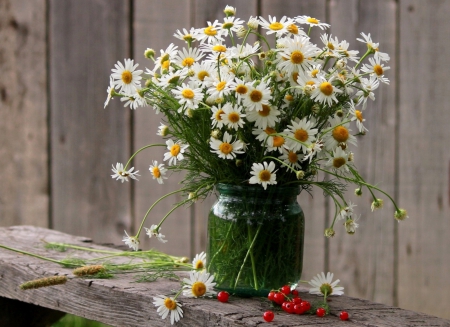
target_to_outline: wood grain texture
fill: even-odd
[[[448,41],[450,2],[437,0],[425,3],[421,1],[400,1],[399,74],[399,99],[400,105],[399,134],[399,196],[401,206],[408,210],[410,218],[399,224],[399,306],[426,312],[449,318],[450,313],[447,309],[450,298],[447,285],[450,274],[449,250],[450,246],[450,214],[449,187],[450,137],[448,126],[450,119],[447,82],[450,71],[448,63],[450,48]]]
[[[109,84],[109,75],[116,62],[128,56],[129,48],[129,1],[89,0],[71,0],[69,1],[50,1],[50,41],[51,111],[51,164],[52,214],[53,226],[58,229],[91,236],[100,242],[118,240],[124,235],[123,230],[130,226],[130,184],[111,180],[111,165],[117,162],[123,162],[129,152],[129,109],[123,109],[117,98],[104,111],[103,104],[107,95],[105,91]]]
[[[302,192],[298,199],[299,203],[305,214],[305,244],[302,279],[310,279],[318,273],[325,270],[327,261],[326,240],[323,235],[326,227],[328,200],[324,198],[322,191],[316,187],[310,195],[306,192]],[[275,16],[278,20],[285,16],[293,18],[302,15],[308,15],[316,18],[322,21],[326,21],[326,1],[322,0],[293,1],[288,2],[280,0],[275,1],[269,0],[261,0],[261,14],[267,21],[268,15]],[[313,42],[319,45],[319,33],[311,36]],[[264,29],[263,34],[265,35]]]
[[[70,269],[62,268],[56,264],[0,248],[0,296],[38,305],[74,314],[120,327],[135,326],[170,326],[170,321],[160,319],[152,302],[155,295],[169,293],[180,286],[176,281],[162,280],[151,283],[135,283],[132,276],[124,274],[117,278],[100,280],[74,277]],[[373,327],[396,326],[439,326],[446,327],[450,326],[450,321],[365,300],[343,296],[331,298],[331,314],[323,318],[309,315],[291,315],[278,310],[271,326],[361,326]],[[184,317],[176,326],[254,326],[265,325],[261,314],[270,307],[267,299],[251,298],[236,298],[232,296],[229,303],[223,304],[214,299],[201,298],[197,299],[180,297],[184,312]],[[95,254],[73,250],[62,252],[47,250],[43,247],[42,239],[51,242],[60,242],[100,249],[108,249],[91,243],[88,238],[69,235],[55,231],[28,226],[15,226],[7,228],[0,228],[0,244],[56,259],[61,259],[68,256],[83,258],[93,258]],[[52,275],[66,275],[69,279],[66,284],[38,289],[23,291],[18,287],[22,282]],[[350,311],[351,319],[345,322],[338,319],[340,310]],[[310,295],[301,289],[300,297],[313,302],[317,297]]]
[[[355,166],[368,183],[376,185],[394,197],[395,189],[396,127],[396,67],[394,58],[398,57],[395,48],[396,40],[396,2],[391,0],[375,1],[359,1],[331,0],[330,5],[330,33],[340,41],[345,40],[350,43],[349,49],[359,51],[359,57],[363,56],[367,49],[367,45],[355,39],[361,37],[360,33],[370,34],[373,41],[379,43],[380,51],[388,53],[393,59],[386,64],[391,69],[385,71],[385,77],[389,78],[390,85],[381,83],[375,94],[375,101],[369,103],[363,114],[365,120],[364,124],[369,130],[366,135],[358,138],[358,146],[351,149],[355,155]],[[379,192],[374,192],[376,196],[384,200],[384,208],[371,213],[370,205],[373,200],[369,191],[363,188],[363,196],[357,198],[354,194],[355,185],[350,185],[345,199],[357,204],[354,219],[360,215],[359,227],[354,235],[347,235],[342,222],[338,222],[335,227],[336,236],[330,240],[330,268],[346,287],[346,294],[392,305],[394,301],[395,280],[394,241],[394,224],[398,224],[393,218],[394,207],[388,198]],[[352,134],[358,133],[356,124],[351,124]],[[363,63],[368,63],[367,58]]]
[[[46,0],[40,0],[31,2],[24,0],[0,0],[0,131],[0,164],[4,176],[0,185],[0,225],[5,226],[16,224],[33,224],[37,226],[48,226],[49,209],[48,164],[47,144],[48,140],[47,111],[48,99],[47,95],[46,48]]]

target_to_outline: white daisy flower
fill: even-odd
[[[260,49],[260,45],[259,42],[255,42],[255,44],[251,45],[252,44],[239,45],[239,44],[234,47],[230,48],[231,55],[229,56],[232,58],[238,59],[242,59],[248,57],[252,55],[256,55]]]
[[[201,254],[196,254],[192,262],[193,268],[193,269],[198,270],[200,270],[206,268],[206,253],[204,252],[199,253]]]
[[[355,95],[356,97],[360,96],[358,103],[356,104],[360,105],[362,102],[363,108],[362,106],[363,111],[366,107],[367,105],[367,99],[370,98],[373,102],[375,99],[375,95],[373,91],[377,89],[379,86],[379,80],[374,76],[370,76],[370,78],[369,79],[363,78],[359,79],[361,80],[361,89],[363,90],[359,90]]]
[[[221,128],[224,126],[224,122],[222,118],[223,113],[224,115],[224,111],[222,108],[220,104],[219,105],[218,107],[214,106],[211,108],[212,114],[211,118],[212,122],[212,127],[215,128]]]
[[[125,66],[119,60],[115,66],[115,70],[113,67],[111,76],[114,80],[114,84],[116,88],[120,88],[120,91],[126,94],[131,94],[135,93],[136,89],[140,87],[140,82],[142,78],[140,75],[144,72],[141,70],[135,70],[138,64],[134,65],[134,61],[130,59],[124,59]]]
[[[310,164],[315,155],[317,157],[322,150],[324,145],[322,141],[323,140],[315,140],[317,141],[313,142],[308,146],[306,154],[303,158],[302,161],[304,161],[308,160]]]
[[[390,67],[385,67],[383,63],[380,62],[380,58],[369,58],[370,65],[365,63],[361,69],[362,72],[369,73],[374,76],[378,78],[378,80],[386,84],[389,84],[389,80],[383,76],[384,72],[385,71],[390,69]]]
[[[347,219],[344,224],[345,228],[347,233],[351,235],[355,234],[356,230],[356,229],[360,225],[355,222],[358,221],[360,216],[358,216],[358,217],[354,219],[350,218]]]
[[[339,45],[339,42],[336,36],[333,40],[333,38],[331,34],[330,35],[326,34],[322,34],[320,37],[320,39],[328,50],[328,53],[326,53],[326,56],[332,56],[336,55],[336,54],[335,50],[338,49]]]
[[[140,172],[138,171],[133,172],[134,168],[135,167],[133,167],[127,171],[126,169],[125,171],[122,163],[117,163],[115,168],[113,165],[112,171],[115,173],[111,176],[117,180],[121,180],[121,182],[128,181],[128,176],[132,179],[139,180],[135,177],[140,175],[136,173]]]
[[[162,137],[164,137],[168,135],[169,131],[169,127],[167,125],[160,123],[160,126],[158,128],[158,132],[156,134]]]
[[[263,109],[259,110],[248,111],[246,119],[250,122],[255,122],[255,127],[259,127],[263,129],[269,126],[274,126],[279,120],[278,116],[282,113],[274,106],[264,104],[260,107]]]
[[[328,272],[326,276],[323,272],[312,279],[309,283],[312,287],[309,291],[310,294],[323,295],[329,296],[332,295],[340,295],[344,294],[343,289],[345,288],[337,286],[340,281],[339,279],[333,282],[332,283],[333,277],[333,273]]]
[[[374,52],[374,58],[376,59],[378,58],[383,61],[389,61],[390,59],[389,55],[387,53],[383,53],[379,51],[379,43],[374,43],[371,38],[370,33],[366,35],[366,34],[362,32],[361,34],[363,38],[364,39],[357,38],[356,40],[367,44],[368,49]]]
[[[294,20],[300,24],[306,24],[310,26],[311,27],[318,27],[322,30],[323,30],[329,27],[330,25],[325,23],[321,23],[320,20],[317,19],[309,16],[299,16]]]
[[[185,151],[189,146],[190,145],[185,145],[178,141],[176,143],[172,140],[170,139],[166,141],[167,148],[169,152],[164,153],[164,161],[169,160],[169,166],[174,165],[176,165],[178,159],[179,161],[183,160],[184,158],[183,154]]]
[[[222,24],[218,29],[222,31],[224,32],[222,33],[228,33],[228,31],[231,31],[236,33],[239,29],[243,27],[243,23],[245,23],[245,21],[240,19],[233,16],[232,17],[228,17],[224,18],[224,22]]]
[[[190,69],[193,73],[191,77],[191,81],[195,81],[198,84],[203,87],[208,85],[206,77],[212,77],[216,75],[214,68],[211,63],[204,61],[200,63],[196,62],[192,65]]]
[[[181,106],[178,111],[179,113],[184,109],[194,109],[198,108],[198,104],[202,101],[203,97],[202,88],[195,88],[195,84],[192,81],[188,84],[182,83],[182,85],[171,91],[174,93],[176,99],[178,99]]]
[[[336,93],[342,93],[344,92],[331,84],[335,77],[336,76],[332,76],[329,80],[322,76],[318,76],[320,83],[312,92],[311,98],[320,103],[325,104],[326,102],[330,107],[333,103],[333,101],[337,103],[338,101],[336,97]]]
[[[329,159],[327,163],[325,164],[327,167],[331,167],[337,172],[349,172],[348,164],[349,160],[349,154],[344,151],[339,145],[333,152],[332,155],[328,154],[327,155],[328,159]]]
[[[247,26],[251,29],[255,30],[257,29],[259,25],[259,21],[258,21],[257,17],[254,17],[250,16],[249,21],[248,19]]]
[[[249,183],[252,184],[261,184],[266,191],[268,185],[277,184],[276,177],[275,163],[272,160],[268,165],[267,162],[259,163],[253,163],[252,168],[251,175],[255,175],[250,178]]]
[[[211,137],[210,142],[210,146],[213,150],[211,152],[218,154],[219,158],[228,159],[233,159],[237,156],[235,155],[244,153],[243,149],[244,145],[241,141],[237,139],[232,143],[232,136],[228,132],[224,132],[223,141]]]
[[[190,27],[192,28],[188,31],[184,27],[182,32],[179,30],[177,30],[175,34],[173,36],[181,40],[183,40],[189,44],[193,43],[192,42],[197,40],[197,36],[198,34],[197,30],[193,27]]]
[[[160,51],[160,55],[155,61],[155,65],[154,70],[155,72],[158,68],[162,68],[160,70],[169,69],[170,65],[170,62],[174,59],[178,52],[177,48],[179,46],[175,46],[172,42],[167,48],[165,51],[161,49]]]
[[[195,297],[195,298],[204,296],[208,296],[210,297],[216,295],[216,292],[212,289],[216,284],[214,281],[214,276],[209,274],[206,270],[201,271],[190,271],[189,279],[185,278],[182,280],[185,284],[183,287],[183,296],[190,297]]]
[[[336,50],[337,53],[339,53],[340,57],[346,60],[350,60],[356,63],[357,63],[359,59],[360,58],[356,55],[360,52],[356,50],[348,50],[349,44],[347,41],[344,40],[340,42]]]
[[[167,240],[165,240],[165,235],[161,234],[160,231],[163,228],[156,226],[158,225],[151,225],[151,227],[150,228],[146,228],[144,227],[146,231],[146,233],[149,237],[150,238],[153,236],[157,238],[159,242],[165,243],[169,241]]]
[[[337,147],[342,144],[346,145],[349,143],[356,146],[356,139],[351,133],[350,135],[351,130],[349,128],[349,122],[343,123],[339,117],[334,117],[329,120],[331,127],[326,133],[323,137],[324,139],[324,144],[326,149],[332,151]]]
[[[223,108],[223,114],[221,114],[221,119],[225,125],[237,131],[239,127],[242,128],[244,124],[243,118],[247,116],[241,112],[242,108],[238,105],[233,105],[229,103],[226,103]]]
[[[372,212],[378,209],[381,209],[383,207],[384,203],[385,202],[381,199],[378,198],[374,200],[371,205],[371,210]]]
[[[170,315],[170,321],[172,325],[180,320],[183,316],[183,310],[181,309],[182,305],[176,300],[172,297],[167,297],[162,295],[158,295],[155,297],[153,297],[154,302],[153,303],[157,308],[157,313],[164,319]]]
[[[310,42],[307,37],[300,36],[296,36],[292,39],[288,39],[285,43],[285,47],[277,54],[278,58],[277,63],[277,68],[290,74],[304,70],[306,70],[315,63],[313,57],[319,53],[320,49]]]
[[[272,147],[273,145],[273,137],[269,135],[274,134],[278,132],[273,128],[268,126],[265,129],[259,128],[254,129],[252,132],[253,135],[256,135],[256,139],[260,141],[262,146],[268,147]]]
[[[270,140],[271,141],[266,144],[266,152],[278,151],[281,153],[283,153],[283,151],[288,149],[288,146],[285,137],[284,137],[280,135],[276,135],[274,136],[269,136],[268,140]]]
[[[291,125],[288,125],[284,132],[289,138],[287,138],[287,142],[289,149],[295,152],[302,150],[306,153],[309,146],[314,139],[319,129],[313,128],[315,124],[313,121],[307,119],[305,116],[302,120],[296,121],[291,121]],[[299,142],[295,141],[298,140]]]
[[[124,107],[125,107],[129,106],[130,108],[135,110],[139,107],[143,107],[147,106],[147,102],[141,90],[135,90],[135,93],[131,95],[121,97],[120,100],[121,102],[125,102]]]
[[[303,157],[303,155],[295,152],[291,150],[285,150],[281,156],[279,158],[285,162],[288,166],[283,165],[282,167],[286,168],[291,167],[295,169],[301,169],[300,161],[302,161]]]
[[[108,105],[110,100],[112,99],[115,94],[115,87],[114,80],[110,75],[110,83],[108,88],[107,89],[107,100],[106,98],[104,105],[104,109]]]
[[[184,80],[188,75],[188,70],[187,68],[183,68],[183,69],[175,71],[176,70],[172,70],[165,74],[161,75],[158,82],[156,84],[160,87],[164,88],[169,86],[170,85],[178,85],[179,80]]]
[[[156,179],[157,180],[159,184],[163,184],[165,182],[163,180],[168,178],[165,176],[168,169],[164,168],[164,164],[159,164],[159,166],[157,161],[153,161],[153,165],[150,165],[149,169],[153,177],[153,179]]]
[[[220,80],[217,76],[211,77],[207,77],[205,78],[205,82],[209,84],[209,88],[208,88],[207,92],[213,100],[214,99],[222,98],[224,97],[232,92],[232,84],[234,77],[232,74],[225,74],[220,76]]]
[[[240,101],[248,94],[249,90],[248,82],[245,81],[236,77],[232,82],[230,86],[234,89],[236,98],[237,98],[238,102],[242,102]]]
[[[200,52],[200,50],[196,48],[191,48],[187,49],[183,48],[182,51],[179,51],[177,56],[175,57],[174,62],[180,66],[190,68],[195,63],[201,61],[199,60],[205,56]]]
[[[264,18],[260,16],[260,23],[261,27],[269,31],[266,32],[267,35],[271,34],[276,33],[276,36],[279,37],[283,35],[288,33],[287,27],[295,23],[293,19],[283,16],[280,21],[277,21],[276,17],[275,16],[273,17],[269,15],[269,19],[268,21],[264,19]]]
[[[296,82],[298,86],[297,87],[302,93],[308,96],[311,96],[316,89],[317,89],[320,84],[320,82],[318,78],[312,77],[307,74],[300,72],[297,76]],[[316,76],[321,76],[318,74],[316,74]]]
[[[261,105],[269,105],[269,101],[271,98],[271,94],[270,87],[265,83],[262,80],[261,83],[255,87],[251,84],[248,85],[248,92],[243,99],[243,104],[246,108],[246,112],[253,110],[259,111],[263,109]]]
[[[209,25],[205,28],[197,29],[198,36],[197,38],[203,43],[212,43],[220,41],[223,41],[222,35],[223,31],[219,29],[221,25],[218,21],[219,20],[216,20],[212,23],[208,21],[207,24]]]
[[[139,240],[135,237],[129,236],[126,231],[124,231],[126,235],[127,236],[123,238],[123,242],[128,246],[135,251],[138,251],[139,245]]]
[[[352,105],[350,109],[349,108],[349,113],[350,113],[352,117],[351,119],[352,121],[356,121],[356,124],[359,132],[363,134],[368,130],[363,124],[365,120],[363,117],[362,111],[358,110]]]
[[[349,201],[348,205],[340,210],[339,215],[340,215],[339,219],[345,219],[352,216],[354,211],[353,208],[358,205],[354,204],[353,204]]]

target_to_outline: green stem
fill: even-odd
[[[64,247],[69,248],[86,251],[91,252],[103,253],[107,254],[116,255],[123,253],[124,252],[118,251],[114,251],[102,250],[85,247],[77,246],[69,244],[53,242],[46,242],[44,239],[43,241],[48,245],[52,245]]]
[[[258,283],[256,273],[255,261],[253,253],[253,251],[250,251],[250,255],[252,267],[253,276],[254,282],[254,286],[255,290],[258,290]],[[251,237],[250,225],[247,225],[249,240]],[[255,234],[255,238],[256,240],[256,236]]]
[[[230,225],[226,234],[224,242],[223,242],[219,248],[215,253],[211,259],[208,265],[208,269],[207,269],[209,272],[212,263],[218,254],[220,252],[221,252],[226,243],[226,241],[230,232],[232,227],[233,227],[233,223],[230,223]]]
[[[49,258],[32,253],[13,248],[3,245],[0,244],[0,248],[2,248],[19,253],[33,257],[43,260],[55,263],[62,265],[67,265],[67,264],[59,260],[57,260]],[[78,265],[72,265],[75,266],[80,266]]]
[[[132,160],[137,154],[145,149],[156,146],[167,146],[164,144],[151,144],[143,147],[136,151],[129,159],[124,167],[124,171],[126,171],[126,169]]]

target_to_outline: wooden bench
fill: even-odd
[[[0,326],[10,327],[21,326],[46,326],[51,320],[55,321],[65,313],[69,313],[95,320],[114,326],[171,326],[168,319],[163,320],[159,317],[153,304],[153,295],[166,294],[171,290],[179,288],[179,282],[161,279],[155,282],[137,283],[130,274],[124,274],[112,279],[98,279],[80,278],[73,275],[71,269],[64,268],[57,264],[0,248]],[[323,318],[311,315],[294,315],[276,311],[275,320],[269,324],[264,322],[262,318],[263,312],[271,307],[267,299],[255,298],[244,298],[230,297],[229,303],[221,303],[215,299],[200,298],[196,299],[180,298],[183,305],[184,317],[176,326],[257,326],[261,325],[276,326],[450,326],[450,321],[419,313],[351,297],[331,297],[331,314]],[[15,226],[7,228],[0,228],[0,244],[56,259],[63,259],[69,256],[88,258],[95,256],[89,252],[73,250],[62,252],[45,249],[43,241],[67,243],[99,249],[111,249],[104,246],[95,245],[89,238],[69,235],[57,231],[29,226]],[[66,275],[69,279],[64,285],[60,285],[29,290],[20,290],[19,285],[26,281],[56,275]],[[339,312],[343,310],[348,311],[352,318],[348,321],[339,321]],[[302,298],[312,301],[317,297],[308,294],[306,289],[300,289]]]

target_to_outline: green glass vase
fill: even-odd
[[[304,214],[297,201],[297,197],[300,192],[299,186],[268,186],[265,191],[260,185],[249,185],[241,186],[225,184],[219,184],[215,187],[218,192],[218,200],[213,206],[209,214],[207,258],[208,271],[215,275],[216,289],[227,291],[231,294],[247,297],[252,296],[266,296],[273,289],[277,289],[286,284],[296,283],[301,279],[304,239]]]

